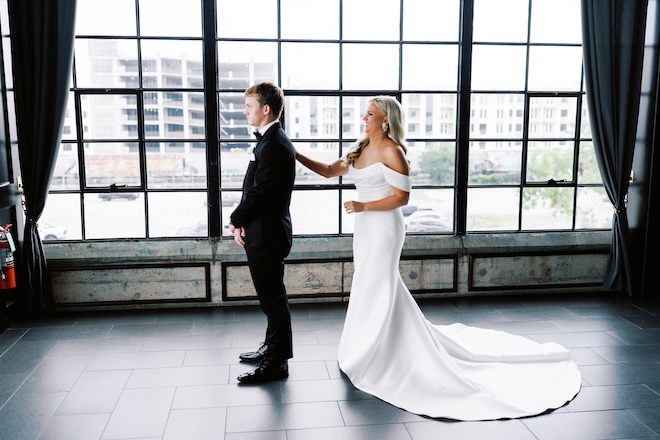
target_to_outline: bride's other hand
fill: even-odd
[[[344,207],[347,213],[349,214],[355,212],[360,212],[364,211],[364,203],[355,201],[348,201],[344,203]]]

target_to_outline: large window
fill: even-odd
[[[404,209],[408,234],[459,234],[485,232],[566,231],[609,228],[611,213],[593,154],[583,83],[579,0],[328,0],[257,0],[249,2],[230,0],[114,0],[78,0],[75,52],[71,91],[63,138],[42,222],[67,229],[66,239],[81,240],[129,238],[216,237],[227,234],[228,217],[240,199],[242,181],[255,140],[244,116],[244,89],[257,81],[271,80],[285,89],[286,103],[282,123],[298,150],[328,163],[342,156],[362,133],[362,120],[369,97],[380,94],[395,95],[403,104],[413,187],[409,206]],[[299,165],[291,208],[295,235],[351,234],[353,217],[342,213],[341,202],[357,195],[348,178],[323,179]]]

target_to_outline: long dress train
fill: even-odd
[[[356,213],[353,248],[355,268],[348,308],[339,346],[338,359],[340,368],[356,387],[385,401],[416,414],[461,420],[490,420],[534,415],[562,406],[580,391],[581,375],[568,350],[556,343],[540,344],[521,336],[459,324],[434,325],[426,319],[401,278],[399,271],[399,260],[405,237],[403,216],[400,209],[386,211],[369,211]],[[349,175],[357,186],[360,201],[377,200],[392,194],[392,186],[408,191],[411,187],[410,178],[386,167],[382,162],[360,169],[350,166]]]

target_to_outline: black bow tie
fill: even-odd
[[[256,131],[252,133],[255,135],[255,136],[257,140],[262,140],[260,139],[264,136],[258,131]]]

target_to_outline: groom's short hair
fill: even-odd
[[[281,88],[271,82],[262,82],[250,86],[245,92],[245,96],[252,96],[259,102],[260,106],[269,105],[274,116],[279,119],[282,113],[284,106],[284,94]]]

